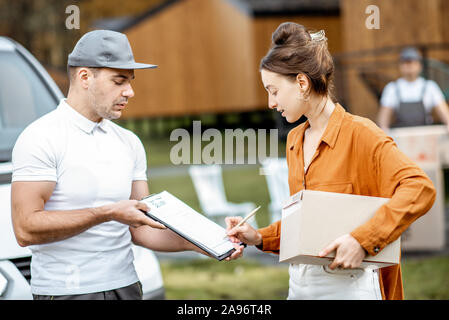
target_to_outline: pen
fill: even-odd
[[[251,212],[244,218],[235,226],[233,228],[239,227],[249,220],[252,216],[253,217],[260,208],[260,206],[259,206],[256,208]],[[227,238],[227,235],[225,235],[224,239]]]

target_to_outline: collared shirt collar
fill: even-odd
[[[103,119],[99,122],[94,122],[88,119],[77,111],[67,103],[66,99],[62,99],[57,109],[61,109],[75,125],[88,134],[91,134],[95,128],[99,128],[105,132],[107,132],[107,123],[105,119]]]
[[[339,103],[335,103],[335,108],[330,117],[326,128],[321,139],[324,142],[329,145],[330,148],[334,148],[338,135],[340,131],[342,121],[344,117],[345,110]],[[297,152],[299,152],[299,145],[302,144],[305,131],[310,125],[308,120],[307,120],[299,133],[294,141],[292,141],[289,147],[290,150],[296,149]]]

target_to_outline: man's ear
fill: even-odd
[[[77,70],[76,76],[79,80],[82,87],[82,88],[87,89],[89,86],[89,81],[92,76],[93,76],[89,69],[87,68],[82,67]]]

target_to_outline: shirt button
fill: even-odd
[[[375,247],[374,247],[373,251],[376,253],[378,253],[380,250],[378,246],[377,246]]]

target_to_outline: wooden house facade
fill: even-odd
[[[265,109],[267,105],[266,93],[260,80],[259,67],[260,60],[266,53],[270,46],[272,33],[281,22],[293,21],[315,29],[325,29],[331,51],[335,53],[342,50],[341,28],[338,1],[304,1],[280,0],[276,6],[269,6],[269,2],[246,0],[170,0],[146,13],[117,30],[126,33],[133,48],[136,61],[158,64],[158,69],[136,71],[136,78],[133,85],[136,96],[131,100],[123,118],[193,115],[208,113],[242,112]],[[323,11],[323,3],[327,4],[327,8]]]
[[[379,94],[386,83],[398,77],[397,58],[402,46],[415,45],[426,50],[426,56],[449,64],[449,2],[445,0],[226,0],[168,0],[133,19],[121,24],[117,31],[125,32],[130,40],[137,61],[158,64],[158,69],[137,71],[134,83],[135,95],[122,118],[171,117],[190,115],[256,111],[267,108],[267,96],[260,79],[259,68],[260,59],[265,55],[270,46],[272,33],[281,22],[293,21],[312,29],[325,29],[330,51],[336,60],[336,98],[352,113],[368,117],[375,120],[379,104]],[[374,5],[379,11],[379,28],[368,28],[367,21],[373,12],[369,10]]]
[[[388,81],[394,80],[399,77],[398,62],[399,53],[403,47],[412,45],[420,49],[426,59],[432,59],[436,62],[442,62],[441,66],[436,66],[428,69],[445,73],[438,77],[433,77],[446,92],[449,87],[449,20],[449,1],[443,0],[340,0],[340,6],[344,53],[342,54],[344,58],[339,71],[341,76],[338,80],[342,81],[341,98],[353,113],[375,120],[379,106],[379,97],[370,88],[369,80],[363,81],[365,76],[377,81],[377,94]],[[378,8],[379,22],[378,28],[368,28],[371,17],[376,11],[370,10],[374,6]],[[425,76],[432,77],[429,73]]]

